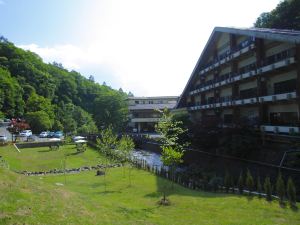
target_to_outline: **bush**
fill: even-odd
[[[266,194],[266,199],[269,201],[273,200],[272,199],[272,192],[273,188],[270,180],[270,177],[266,177],[264,183],[264,190]]]
[[[291,177],[289,177],[287,185],[287,194],[289,201],[290,205],[293,207],[297,206],[296,205],[296,189],[293,181]]]

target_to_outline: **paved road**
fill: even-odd
[[[7,128],[6,130],[7,126],[0,126],[0,135],[5,135],[6,136],[8,141],[11,141],[12,136],[10,132],[8,130],[7,132]]]

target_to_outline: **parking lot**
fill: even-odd
[[[8,130],[7,132],[7,124],[1,124],[0,129],[0,135],[5,135],[7,137],[7,141],[12,141],[12,135]],[[40,138],[39,135],[34,134],[31,136],[31,140],[32,139],[37,142],[44,142],[49,141],[50,138]],[[18,140],[23,141],[27,141],[27,137],[18,137]],[[15,136],[13,137],[14,139],[15,137]]]

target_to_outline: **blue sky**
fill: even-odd
[[[278,4],[280,0],[253,1],[231,0],[224,1],[220,0],[201,1],[197,0],[0,0],[0,33],[18,46],[36,52],[47,62],[60,61],[67,69],[75,69],[87,77],[92,74],[98,83],[104,82],[116,89],[121,87],[126,91],[131,91],[137,96],[180,95],[209,36],[215,26],[246,27],[251,27],[260,13],[272,10]]]

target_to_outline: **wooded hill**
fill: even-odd
[[[67,71],[60,63],[45,64],[37,54],[19,48],[5,38],[0,36],[0,118],[25,118],[29,123],[33,132],[39,132],[43,130],[62,130],[67,133],[72,133],[76,132],[81,133],[95,132],[100,128],[113,124],[114,128],[118,130],[124,129],[127,119],[127,106],[126,102],[127,94],[122,91],[117,91],[107,86],[96,83],[91,79],[86,78],[76,71]]]

